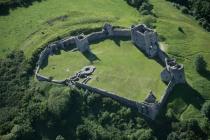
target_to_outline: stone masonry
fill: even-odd
[[[59,84],[63,84],[69,86],[75,86],[79,88],[85,89],[100,95],[109,97],[129,107],[136,109],[144,116],[153,120],[155,119],[160,109],[167,101],[167,99],[176,84],[184,83],[186,82],[185,77],[184,71],[184,67],[182,64],[178,64],[175,59],[169,58],[166,55],[159,47],[158,41],[158,37],[157,32],[149,28],[144,24],[136,25],[132,25],[131,28],[121,29],[123,28],[115,28],[110,24],[106,23],[101,31],[92,33],[87,35],[82,34],[77,36],[71,36],[49,44],[44,49],[40,54],[35,73],[37,80],[41,81],[45,81]],[[168,85],[160,101],[156,101],[156,97],[151,90],[144,102],[138,102],[134,101],[115,95],[115,94],[102,89],[92,87],[86,84],[91,78],[91,74],[95,71],[95,66],[89,66],[85,67],[73,76],[69,78],[62,80],[55,80],[49,77],[44,76],[39,74],[39,70],[42,66],[44,61],[50,56],[54,55],[56,51],[68,48],[68,46],[75,45],[78,51],[82,53],[87,51],[91,51],[90,46],[89,46],[92,42],[96,41],[100,41],[102,39],[106,39],[112,37],[125,37],[130,38],[133,43],[138,49],[142,51],[150,58],[155,59],[159,59],[161,63],[165,64],[165,69],[161,72],[160,76],[162,80]],[[86,78],[81,82],[78,81],[82,78]]]

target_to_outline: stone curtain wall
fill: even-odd
[[[158,112],[159,106],[158,104],[154,105],[154,104],[141,103],[134,101],[118,96],[113,93],[107,91],[99,88],[95,88],[88,85],[76,82],[75,86],[82,89],[87,90],[91,92],[96,93],[103,96],[111,98],[126,106],[136,110],[136,109],[142,114],[148,118],[152,119],[154,120]]]
[[[134,109],[138,109],[141,114],[153,120],[154,120],[158,113],[160,109],[166,102],[168,97],[176,84],[185,82],[184,71],[183,66],[179,65],[175,62],[177,67],[171,66],[173,65],[168,64],[169,59],[165,53],[158,47],[155,51],[156,51],[156,57],[150,55],[148,49],[155,49],[147,44],[158,45],[157,38],[157,33],[143,25],[131,26],[131,28],[125,29],[118,28],[114,28],[109,24],[105,24],[102,31],[92,33],[87,35],[82,35],[84,34],[78,36],[68,37],[52,43],[45,47],[45,48],[40,54],[36,69],[35,75],[37,80],[50,82],[58,84],[71,85],[68,83],[70,79],[59,80],[55,80],[49,77],[44,76],[39,73],[39,69],[43,66],[44,62],[49,58],[47,57],[54,55],[55,52],[59,50],[68,50],[68,47],[72,45],[76,45],[77,49],[82,52],[89,50],[89,43],[109,38],[116,37],[120,38],[122,37],[131,38],[132,42],[135,44],[151,58],[156,59],[158,58],[166,67],[161,77],[163,81],[165,75],[169,75],[168,85],[160,101],[160,102],[149,103],[145,101],[141,103],[127,99],[101,89],[92,87],[82,83],[75,82],[75,86],[95,93],[104,96],[109,97],[125,105]],[[148,41],[152,41],[149,44]]]

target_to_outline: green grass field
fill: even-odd
[[[16,49],[23,49],[28,57],[30,57],[34,50],[45,45],[48,42],[60,36],[65,36],[74,31],[85,29],[93,29],[97,27],[101,27],[105,22],[109,22],[113,24],[128,27],[132,24],[138,24],[144,17],[139,15],[137,10],[127,5],[127,3],[123,0],[88,0],[90,1],[82,0],[47,0],[40,2],[34,2],[33,5],[26,8],[18,8],[10,11],[10,14],[5,16],[0,16],[0,57],[2,57],[11,50]],[[192,100],[190,99],[200,97],[204,100],[210,100],[210,75],[203,76],[199,75],[195,70],[193,66],[193,59],[196,54],[202,54],[208,64],[208,69],[210,72],[210,46],[209,42],[210,38],[210,34],[200,27],[193,18],[183,14],[169,3],[164,0],[150,0],[154,7],[154,12],[158,18],[157,17],[156,29],[159,34],[164,36],[166,39],[164,43],[167,51],[172,57],[176,57],[180,63],[184,63],[185,69],[186,77],[190,87],[184,87],[184,91],[181,89],[175,90],[169,101],[168,108],[171,107],[180,119],[184,119],[188,116],[200,116],[199,108],[203,104],[196,100]],[[61,73],[61,72],[55,70],[47,71],[49,75],[54,74],[61,78],[65,77],[65,73],[70,74],[70,72]],[[60,58],[60,61],[65,61],[59,56],[55,56],[55,60]],[[184,33],[179,31],[178,26],[183,29]],[[68,56],[68,53],[62,53],[63,56]],[[79,68],[79,64],[77,68],[76,65],[73,69],[77,70]]]
[[[138,23],[140,17],[138,12],[127,4],[125,1],[121,0],[82,0],[47,0],[40,2],[34,2],[33,5],[27,8],[18,8],[13,11],[11,10],[9,15],[5,16],[0,16],[0,40],[1,44],[0,51],[0,56],[4,56],[4,54],[11,50],[18,48],[25,50],[27,56],[31,57],[30,56],[34,50],[52,40],[57,38],[58,36],[62,36],[67,35],[73,31],[83,29],[90,29],[98,27],[102,27],[105,22],[109,22],[115,25],[119,25],[129,27],[131,24]],[[61,17],[64,16],[64,18]]]
[[[182,87],[175,90],[169,101],[168,107],[172,108],[176,115],[181,119],[188,119],[192,118],[201,117],[200,111],[199,111],[202,104],[202,100],[206,100],[210,99],[210,82],[209,75],[205,77],[197,73],[193,65],[193,59],[197,54],[201,54],[204,56],[205,60],[208,64],[208,70],[210,70],[210,46],[209,42],[210,38],[210,34],[200,27],[195,20],[188,16],[184,15],[169,2],[167,2],[164,0],[149,0],[154,6],[154,12],[157,16],[156,30],[159,34],[163,35],[166,39],[165,44],[166,42],[167,46],[166,51],[173,57],[177,58],[179,62],[184,64],[186,77],[190,87]],[[177,27],[181,27],[185,33],[180,32]]]
[[[160,78],[160,74],[163,69],[163,67],[155,61],[151,59],[149,59],[141,52],[129,41],[121,41],[120,45],[112,40],[106,40],[102,42],[92,45],[91,46],[92,52],[101,60],[94,61],[93,65],[96,66],[96,70],[93,75],[92,80],[88,82],[89,85],[107,90],[113,92],[118,95],[134,100],[139,101],[143,101],[149,92],[150,90],[154,91],[158,99],[163,95],[166,85],[162,82]],[[65,78],[75,73],[85,66],[87,65],[91,65],[89,61],[79,52],[63,52],[59,55],[53,56],[49,58],[48,64],[49,65],[39,72],[48,76],[52,76],[56,79],[60,79]]]

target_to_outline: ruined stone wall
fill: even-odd
[[[105,39],[107,38],[107,34],[103,31],[99,31],[101,32],[95,32],[90,34],[86,36],[88,40],[90,43],[96,41],[100,40]]]
[[[141,34],[141,33],[133,31],[132,29],[131,32],[131,38],[133,43],[137,45],[137,46],[140,50],[145,51],[145,44],[146,46],[144,39],[144,35]]]
[[[171,81],[170,81],[167,87],[163,96],[162,95],[159,105],[160,103],[160,108],[164,107],[163,106],[167,101],[168,97],[172,91],[174,87],[176,84],[173,80]]]
[[[147,117],[153,120],[154,120],[157,114],[159,109],[159,105],[157,104],[140,103],[135,101],[130,100],[116,95],[115,94],[99,88],[95,88],[88,85],[76,82],[76,86],[79,88],[81,88],[100,95],[111,98],[126,106],[131,108],[136,109],[142,114]]]
[[[116,37],[129,37],[130,39],[131,35],[131,30],[129,29],[123,29],[115,28],[117,29],[113,29],[113,35]]]
[[[49,56],[54,55],[54,53],[58,50],[64,50],[69,47],[68,46],[72,45],[76,45],[78,49],[82,52],[85,47],[87,48],[88,44],[93,42],[98,41],[112,37],[126,37],[131,38],[131,39],[134,44],[138,44],[139,49],[143,51],[147,51],[145,47],[149,45],[145,43],[145,35],[135,30],[133,29],[135,28],[127,29],[114,28],[110,25],[106,24],[102,30],[102,31],[92,33],[87,35],[83,35],[82,40],[82,41],[78,40],[78,36],[68,37],[55,42],[51,43],[47,46],[45,48],[40,54],[36,69],[35,75],[38,81],[45,81],[54,83],[68,85],[67,81],[69,81],[67,79],[63,80],[54,80],[49,77],[44,76],[40,74],[39,75],[39,70],[42,65],[43,65],[44,61],[48,59]],[[143,102],[141,103],[127,99],[101,89],[96,88],[89,86],[85,84],[76,82],[76,86],[80,88],[86,89],[90,91],[104,96],[109,97],[129,107],[136,109],[142,114],[147,117],[154,120],[159,111],[160,108],[166,103],[167,99],[171,92],[175,84],[184,82],[185,80],[184,74],[184,70],[183,68],[179,69],[172,69],[172,67],[167,64],[166,61],[167,56],[166,56],[164,52],[158,48],[157,51],[157,55],[160,60],[164,65],[166,63],[166,67],[168,67],[164,70],[168,72],[171,77],[172,74],[175,78],[170,79],[167,87],[159,103],[149,103]],[[152,43],[153,42],[157,41],[153,34],[152,37],[146,39],[152,39]],[[136,26],[140,31],[143,26],[143,25]],[[152,30],[148,28],[147,30]]]
[[[166,54],[159,48],[157,49],[159,49],[158,52],[158,57],[163,65],[164,63],[165,65],[165,59],[168,58]]]

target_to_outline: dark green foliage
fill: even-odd
[[[207,64],[204,59],[202,55],[197,55],[194,60],[194,62],[195,68],[197,72],[202,73],[206,71]]]
[[[153,5],[151,5],[151,4],[147,2],[143,2],[139,8],[138,10],[139,10],[141,14],[146,15],[152,14]]]
[[[56,140],[65,140],[63,136],[59,135],[56,137]]]
[[[145,0],[126,0],[128,4],[129,4],[134,7],[139,8],[140,6],[144,1]]]
[[[90,139],[94,140],[99,139],[113,139],[122,140],[127,139],[136,140],[140,139],[143,140],[156,140],[155,133],[161,133],[161,132],[156,125],[150,126],[144,119],[140,118],[139,113],[129,108],[123,106],[117,102],[109,98],[107,98],[91,93],[78,90],[71,90],[67,87],[41,82],[30,81],[31,72],[30,71],[34,65],[30,65],[29,61],[25,59],[22,52],[14,52],[0,61],[1,67],[0,84],[4,83],[3,87],[1,84],[1,96],[2,100],[0,108],[0,139],[5,140],[17,139],[26,140],[40,140],[44,138],[49,139],[63,140],[66,139]],[[168,136],[169,140],[178,138],[181,139],[190,139],[194,138],[199,139],[205,139],[210,130],[208,121],[203,121],[199,124],[194,119],[186,122],[179,122],[173,123],[172,128],[167,130],[166,135],[171,132]],[[177,119],[167,119],[169,121],[161,122],[161,126],[166,126]],[[173,111],[168,113],[168,118],[173,118],[174,116]],[[10,88],[3,89],[4,87],[10,85]],[[21,86],[16,86],[17,83]],[[10,75],[14,75],[11,78]]]
[[[207,136],[201,129],[197,121],[198,120],[189,120],[187,121],[177,122],[172,124],[172,132],[168,135],[167,140],[178,140],[183,139],[192,140],[196,139],[197,140],[202,140],[207,138]]]
[[[202,107],[201,111],[209,120],[210,118],[210,101],[208,101],[204,103]]]
[[[34,1],[39,1],[39,2],[42,0],[0,0],[0,15],[8,15],[10,13],[10,9],[14,9],[18,7],[27,7],[33,4]]]
[[[0,5],[9,6],[19,5],[20,6],[25,6],[29,5],[34,1],[36,0],[0,0]],[[36,1],[40,1],[42,0],[38,0]]]
[[[189,13],[188,9],[185,7],[181,7],[181,9],[182,13],[187,14]]]
[[[103,98],[99,95],[88,93],[84,94],[84,91],[71,90],[67,87],[60,86],[42,82],[35,83],[37,82],[30,81],[31,71],[37,56],[36,54],[30,61],[25,59],[23,52],[13,52],[4,59],[0,59],[0,86],[1,103],[0,106],[0,140],[11,139],[31,140],[35,139],[38,140],[44,137],[51,139],[107,139],[127,139],[131,137],[134,138],[142,137],[144,139],[150,139],[154,137],[151,129],[149,129],[147,123],[139,118],[137,113],[126,107],[124,107],[109,98]],[[146,133],[140,134],[142,133],[136,134],[137,130]]]
[[[152,14],[153,5],[150,4],[148,0],[126,0],[128,4],[136,8],[141,14],[146,15]]]
[[[150,15],[145,16],[142,20],[142,23],[146,25],[150,28],[155,28],[155,24],[157,21],[157,20],[154,16]]]
[[[184,14],[188,14],[188,13],[195,17],[199,22],[199,24],[203,26],[203,27],[209,31],[210,31],[210,1],[208,0],[167,0],[175,3],[176,3],[180,5],[181,5],[181,9],[181,10]],[[176,6],[176,7],[180,7],[180,6]]]

